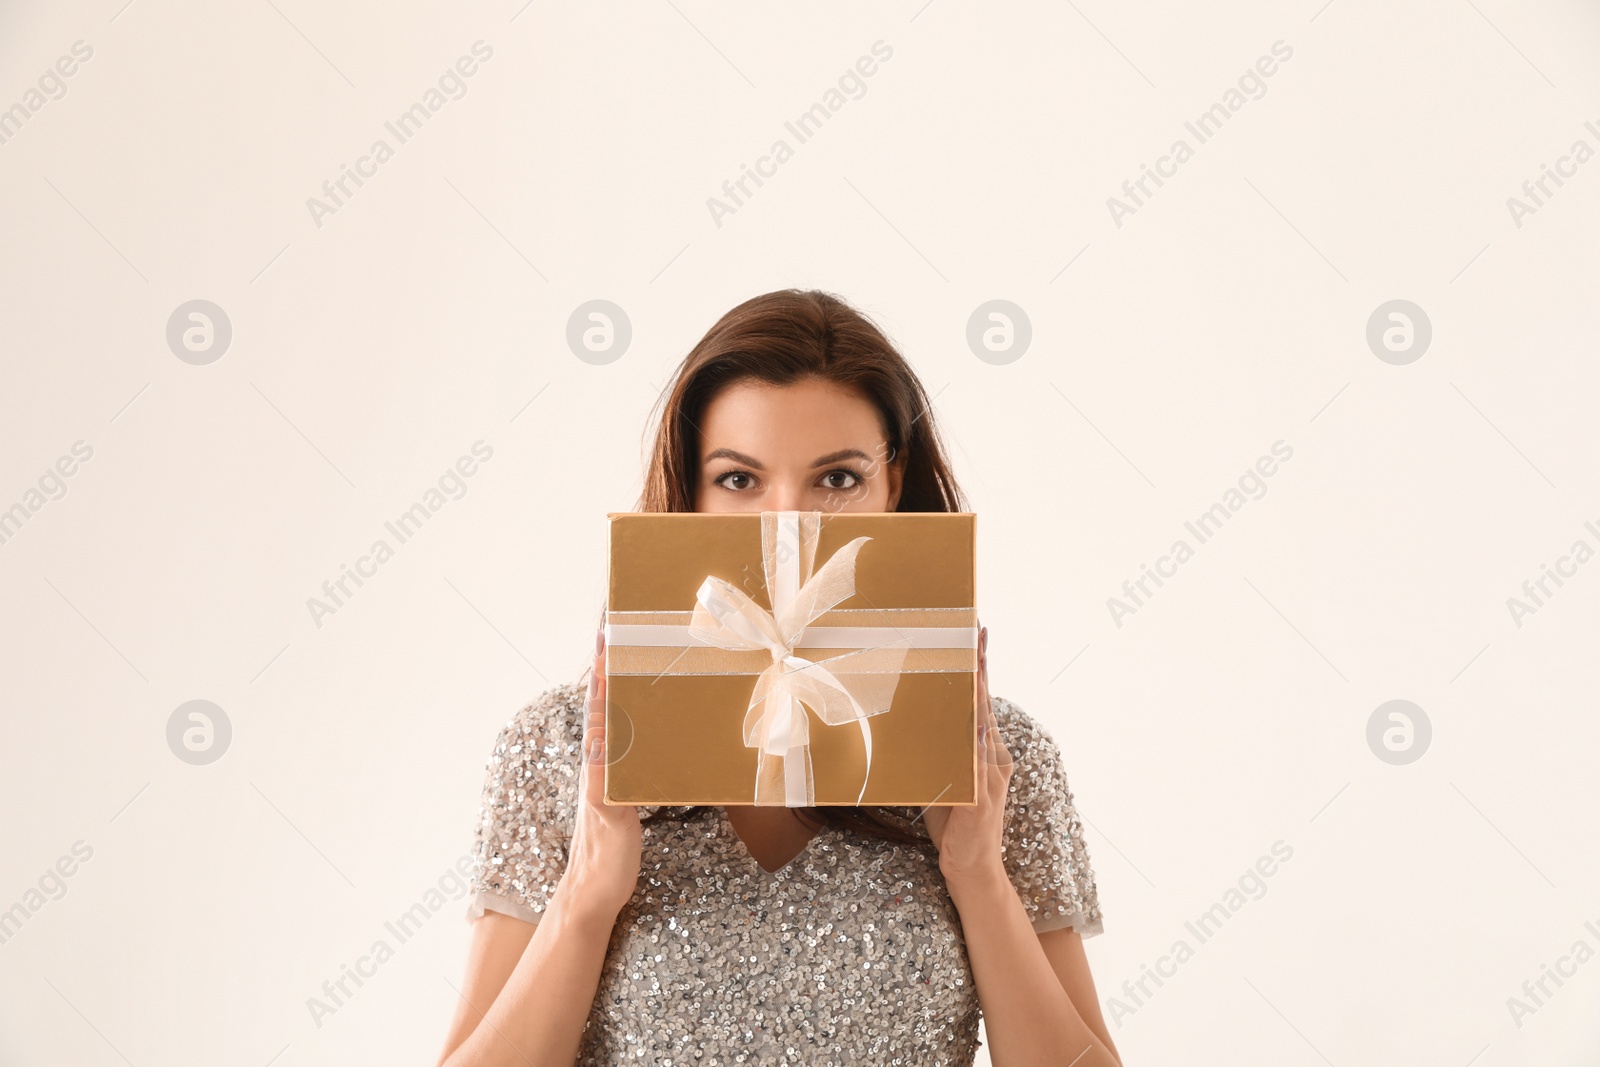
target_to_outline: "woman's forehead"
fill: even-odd
[[[737,383],[724,389],[709,404],[701,421],[700,453],[703,457],[718,449],[732,449],[763,460],[800,453],[808,459],[853,447],[871,453],[884,434],[875,405],[859,393],[833,383],[810,380],[785,386],[775,386],[765,383]]]

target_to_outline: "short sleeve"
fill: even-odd
[[[574,820],[583,726],[584,689],[569,684],[549,690],[519,712],[501,728],[489,755],[473,843],[468,920],[476,919],[488,910],[537,924],[565,871]]]
[[[992,700],[1001,737],[1014,761],[1006,805],[1002,861],[1037,933],[1068,927],[1074,928],[1085,938],[1104,932],[1094,874],[1058,745],[1048,731],[1012,702],[996,697]]]

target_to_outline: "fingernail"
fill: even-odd
[[[986,737],[987,723],[979,726],[978,735],[978,742],[982,745],[985,741]]]
[[[599,737],[592,737],[589,743],[589,759],[591,763],[600,763],[603,759],[603,739]]]
[[[604,644],[604,627],[597,629],[595,644],[595,651],[597,655],[603,650]]]

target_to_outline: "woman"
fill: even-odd
[[[996,1067],[1120,1064],[1101,1014],[1080,938],[1102,932],[1098,896],[1058,749],[1051,736],[1014,704],[988,695],[985,628],[979,642],[979,804],[956,808],[624,807],[603,804],[605,670],[603,633],[586,684],[551,689],[504,726],[491,755],[475,845],[474,924],[467,974],[441,1060],[443,1066],[645,1063],[972,1063],[981,1013]],[[754,298],[728,312],[688,354],[667,393],[639,511],[965,511],[915,373],[875,325],[831,294],[785,290]]]

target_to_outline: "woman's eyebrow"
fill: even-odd
[[[728,448],[719,448],[707,454],[703,462],[708,463],[713,460],[721,458],[727,458],[758,470],[765,469],[759,461],[752,457]]]
[[[864,451],[854,448],[847,448],[820,457],[814,461],[813,466],[821,466],[852,458],[871,462],[871,457]]]
[[[712,451],[705,456],[704,462],[708,463],[714,459],[726,458],[758,470],[765,469],[759,461],[752,457],[729,448],[719,448]],[[820,457],[813,462],[812,466],[818,467],[852,458],[871,462],[871,457],[865,452],[856,448],[846,448]]]

